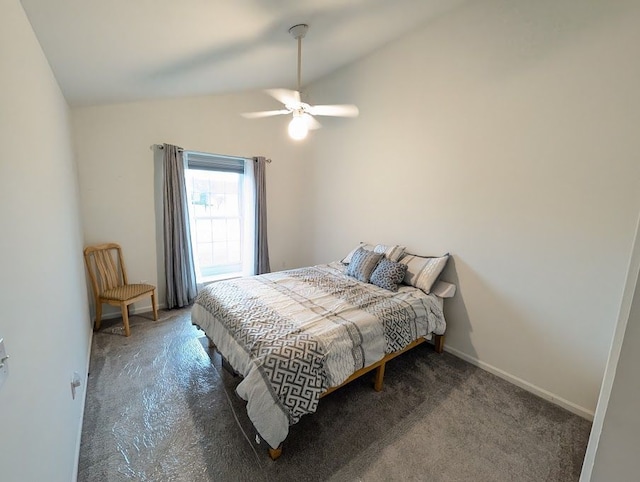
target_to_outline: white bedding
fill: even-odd
[[[442,309],[442,299],[435,295],[428,295],[416,288],[403,286],[395,293],[344,275],[344,266],[339,263],[318,266],[220,282],[209,285],[198,295],[192,311],[192,322],[200,327],[214,343],[219,351],[244,378],[237,388],[237,393],[247,401],[248,414],[258,432],[271,447],[277,448],[287,436],[290,425],[296,423],[302,415],[315,412],[320,395],[329,387],[339,385],[356,371],[381,359],[384,355],[401,349],[418,338],[443,333],[446,327]]]

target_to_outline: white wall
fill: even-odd
[[[588,417],[593,414],[620,303],[640,204],[640,137],[636,134],[640,119],[639,2],[484,0],[469,3],[355,64],[311,86],[312,103],[353,102],[361,108],[359,119],[330,121],[316,134],[314,148],[314,262],[340,258],[359,241],[405,244],[412,252],[425,255],[454,254],[444,276],[458,284],[458,295],[447,305],[447,347],[453,352]]]
[[[71,481],[76,471],[91,332],[88,318],[79,216],[77,178],[71,144],[68,108],[18,0],[0,0],[0,146],[0,227],[0,338],[4,338],[9,358],[9,376],[0,390],[0,480],[8,482],[35,481]],[[74,370],[81,374],[83,385],[74,401],[71,396],[70,381]]]
[[[160,302],[164,304],[164,280],[162,272],[158,273],[158,258],[162,259],[163,247],[156,244],[156,219],[154,207],[154,155],[149,145],[166,142],[191,150],[237,156],[263,155],[274,160],[267,168],[268,231],[271,265],[273,271],[305,265],[309,260],[307,191],[309,167],[306,143],[295,143],[288,140],[286,130],[288,119],[283,117],[249,120],[240,117],[241,112],[277,108],[277,103],[261,92],[240,94],[153,101],[72,109],[72,119],[80,182],[84,233],[87,244],[112,241],[122,244],[129,277],[133,281],[145,280],[158,285]],[[137,310],[148,310],[150,305],[141,303]]]
[[[640,417],[637,410],[640,405],[640,384],[638,383],[637,370],[640,365],[640,300],[640,244],[637,231],[618,323],[605,373],[603,384],[599,399],[581,476],[581,481],[586,482],[590,480],[606,482],[636,480],[640,464],[636,451],[640,445]]]

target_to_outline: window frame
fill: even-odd
[[[196,222],[197,218],[192,201],[192,195],[191,186],[186,186],[189,217],[189,228],[192,241],[192,251],[194,255],[194,263],[197,283],[204,284],[225,279],[229,279],[252,274],[255,243],[255,234],[251,228],[255,221],[255,210],[252,205],[252,195],[249,184],[252,177],[250,169],[252,159],[235,156],[231,156],[184,150],[184,158],[185,180],[189,183],[192,175],[189,171],[201,171],[230,172],[240,174],[238,190],[239,211],[238,216],[240,227],[240,270],[212,275],[206,275],[202,272],[198,257],[198,248],[195,240],[197,226]],[[226,216],[220,219],[228,219]]]

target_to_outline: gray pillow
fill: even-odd
[[[407,265],[399,262],[395,262],[388,259],[384,258],[379,263],[371,275],[370,279],[370,283],[385,289],[392,291],[398,291],[398,286],[403,280],[407,270]]]
[[[358,248],[353,254],[346,271],[346,274],[355,278],[362,282],[369,282],[370,277],[379,262],[384,256],[383,254],[372,252],[374,251],[369,251],[363,248]]]

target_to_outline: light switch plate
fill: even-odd
[[[8,362],[5,345],[4,343],[4,339],[0,339],[0,387],[1,388],[8,375]],[[5,360],[3,363],[1,360]]]

